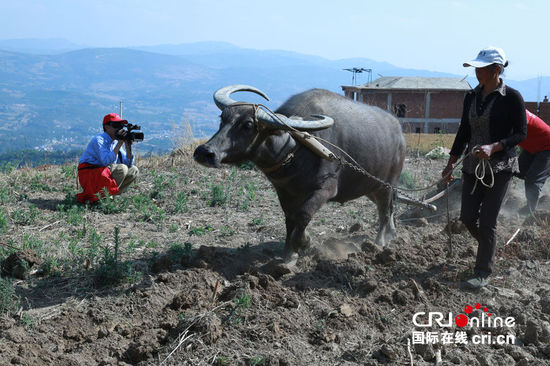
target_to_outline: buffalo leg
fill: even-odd
[[[393,207],[393,192],[383,188],[368,196],[376,203],[379,219],[379,227],[376,240],[376,243],[384,246],[396,236],[396,231],[394,222]]]
[[[286,218],[286,226],[287,232],[285,246],[285,258],[291,258],[293,254],[308,248],[310,244],[310,238],[306,231],[306,228],[314,214],[319,210],[319,208],[329,200],[333,194],[334,189],[322,189],[314,192],[300,205],[296,207],[283,207]],[[284,199],[280,202],[293,202],[288,200]]]

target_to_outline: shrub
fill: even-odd
[[[399,185],[408,189],[414,189],[416,186],[416,184],[411,172],[405,169],[406,170],[403,170],[399,179]]]
[[[118,255],[119,249],[119,228],[115,226],[115,245],[112,251],[107,245],[104,249],[104,254],[101,265],[95,270],[95,284],[98,286],[116,285],[120,283],[127,282],[133,283],[138,281],[141,277],[141,272],[136,272],[131,263],[127,261],[123,262],[119,261]]]
[[[228,195],[223,186],[219,185],[215,185],[211,187],[210,198],[210,205],[211,207],[220,206],[224,206],[226,203],[228,199]]]

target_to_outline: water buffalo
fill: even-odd
[[[327,201],[345,202],[365,195],[376,204],[379,216],[379,226],[376,242],[383,245],[396,236],[393,214],[393,192],[379,182],[343,165],[337,160],[331,161],[325,160],[294,139],[289,126],[301,131],[315,131],[311,134],[327,140],[343,149],[362,167],[371,174],[392,185],[396,186],[404,163],[406,145],[399,122],[395,117],[379,108],[357,102],[326,90],[314,89],[293,96],[275,111],[275,116],[250,103],[235,102],[230,96],[233,92],[250,91],[268,99],[263,92],[253,87],[242,85],[233,85],[222,88],[215,92],[214,101],[222,111],[219,130],[208,142],[196,148],[193,159],[204,166],[220,168],[221,163],[236,164],[248,160],[253,162],[266,176],[275,188],[286,219],[285,255],[287,259],[309,246],[310,239],[305,230],[315,212]]]

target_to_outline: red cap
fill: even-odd
[[[128,121],[126,120],[122,120],[121,118],[118,114],[114,113],[110,113],[105,116],[103,120],[103,124],[106,124],[110,122],[120,122],[124,124],[128,123]]]

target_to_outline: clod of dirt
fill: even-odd
[[[515,361],[519,362],[522,360],[526,360],[529,362],[533,360],[533,356],[522,348],[514,345],[510,345],[506,347],[506,351]]]
[[[446,233],[450,231],[451,233],[455,234],[459,234],[465,232],[467,230],[464,224],[457,218],[456,219],[452,219],[445,227],[442,233]]]
[[[394,249],[386,248],[383,251],[376,255],[376,263],[385,264],[383,265],[389,264],[396,261],[397,259],[397,255]]]
[[[151,272],[156,273],[164,272],[169,271],[172,269],[173,263],[172,259],[167,255],[162,255],[155,259],[151,266]]]
[[[550,345],[547,345],[542,348],[542,352],[548,357],[550,357]]]
[[[192,331],[202,334],[202,340],[207,344],[213,344],[222,336],[223,330],[222,323],[218,316],[214,313],[207,313],[204,317],[200,318],[191,328]]]
[[[542,312],[546,313],[546,314],[550,315],[550,297],[548,296],[541,298],[540,303]]]
[[[262,267],[261,268],[262,271],[267,274],[272,276],[274,279],[278,279],[284,275],[292,273],[292,271],[289,265],[287,265],[284,261],[280,260],[272,260],[266,264]]]
[[[342,315],[347,318],[348,318],[354,315],[355,312],[354,311],[349,304],[344,304],[340,306],[339,310]]]
[[[377,253],[381,251],[381,248],[374,242],[370,240],[367,240],[362,243],[361,248],[362,251],[368,253],[373,253],[373,254]]]
[[[363,225],[362,227],[361,223],[354,223],[349,229],[349,233],[354,233],[363,230]]]
[[[432,345],[430,344],[415,344],[414,347],[415,353],[419,354],[425,361],[430,361],[434,359],[435,357],[435,353]]]
[[[125,354],[126,358],[133,364],[146,360],[152,357],[155,351],[158,346],[151,342],[151,340],[145,339],[140,339],[137,341],[132,343],[128,348]]]
[[[378,286],[378,282],[374,279],[369,279],[367,280],[362,282],[358,287],[359,292],[363,295],[369,294],[370,293],[374,291]]]
[[[33,250],[27,249],[13,253],[7,257],[3,264],[2,269],[2,275],[14,277],[20,279],[28,279],[30,269],[36,264],[40,264],[42,261]]]
[[[427,219],[425,218],[419,218],[415,220],[411,223],[418,227],[425,227],[429,225],[429,223]]]
[[[533,344],[537,345],[539,341],[539,335],[541,332],[541,330],[539,326],[536,322],[532,320],[528,320],[527,323],[524,333],[523,339],[522,340],[527,344]]]
[[[407,295],[404,291],[400,290],[395,290],[392,294],[392,300],[394,304],[401,305],[406,305],[408,301]]]
[[[395,361],[398,357],[398,353],[395,349],[395,348],[387,344],[385,344],[378,350],[379,355],[380,356],[376,358],[382,359],[385,358],[391,361]]]
[[[196,306],[202,306],[207,296],[203,291],[197,290],[193,290],[190,292],[180,293],[174,297],[169,305],[170,308],[174,310],[187,309]]]

